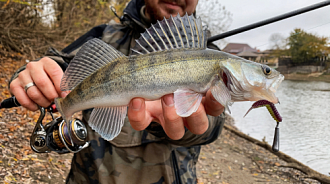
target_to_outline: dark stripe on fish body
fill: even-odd
[[[129,58],[128,66],[127,67],[126,72],[127,70],[130,74],[131,73],[136,71],[138,67],[135,59]]]
[[[108,81],[111,77],[111,72],[95,72],[92,74],[83,81],[72,90],[66,99],[66,104],[73,104],[80,103],[80,101],[88,97],[88,98],[100,96],[105,94],[101,94],[102,91],[98,90],[99,91],[95,92],[95,87],[103,84],[104,81]],[[118,58],[107,65],[99,69],[98,71],[104,71],[104,69],[111,70],[109,71],[115,70],[118,65],[120,62],[121,58]]]
[[[150,66],[154,66],[157,62],[158,59],[162,59],[156,56],[158,55],[152,55],[152,56],[147,59],[149,60],[146,60]]]

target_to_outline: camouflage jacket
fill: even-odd
[[[142,131],[136,131],[131,127],[127,117],[121,132],[114,140],[108,142],[102,138],[88,126],[88,138],[90,142],[89,147],[75,154],[73,158],[70,172],[67,178],[67,183],[144,183],[173,183],[177,184],[186,183],[197,183],[196,172],[196,166],[202,145],[210,143],[218,138],[224,123],[224,114],[217,117],[208,116],[209,120],[209,128],[203,135],[194,135],[187,129],[183,138],[175,141],[168,138],[162,128],[158,123],[152,122],[146,130]],[[108,24],[94,28],[88,33],[80,38],[61,52],[52,49],[45,55],[55,60],[64,70],[67,64],[74,56],[74,55],[83,42],[96,36],[93,34],[103,30],[99,37],[126,55],[128,55],[131,47],[135,44],[134,40],[138,38],[146,26],[141,19],[140,10],[144,4],[144,0],[132,0],[126,8],[120,24],[112,22]],[[87,124],[91,111],[90,109],[83,112],[83,121]],[[23,67],[17,73],[25,68]]]

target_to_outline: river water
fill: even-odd
[[[283,119],[280,125],[280,150],[315,170],[328,176],[330,172],[330,83],[322,82],[316,82],[296,81],[284,80],[280,86],[276,94],[280,101],[276,106]],[[239,130],[259,140],[265,139],[268,143],[272,145],[274,130],[276,123],[265,107],[254,109],[244,118],[243,117],[246,112],[251,106],[253,102],[235,102],[231,108],[232,115],[235,120],[235,124]]]

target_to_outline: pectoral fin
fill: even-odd
[[[187,117],[189,116],[197,110],[199,106],[202,99],[203,95],[194,91],[187,89],[179,89],[174,92],[174,102],[177,114],[182,117]]]
[[[92,112],[88,123],[93,130],[94,130],[101,135],[101,137],[108,141],[114,139],[119,134],[124,123],[124,120],[126,116],[127,112],[127,106],[120,106],[118,107],[107,107],[95,108]]]
[[[212,94],[217,101],[221,104],[231,113],[229,107],[230,104],[231,106],[231,96],[230,92],[222,80],[219,80],[215,82],[215,83],[210,89],[212,93]]]

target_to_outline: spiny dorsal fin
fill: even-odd
[[[79,50],[74,58],[70,63],[61,81],[61,90],[64,91],[71,90],[82,81],[97,70],[114,60],[124,56],[123,54],[115,49],[111,46],[99,39],[95,38],[95,39],[90,40],[82,46],[80,50]]]
[[[147,54],[152,52],[156,52],[165,50],[181,48],[195,48],[206,49],[206,37],[205,37],[200,18],[195,19],[193,15],[188,16],[187,14],[181,18],[179,14],[175,17],[171,17],[158,22],[146,30],[136,42],[135,47],[131,49],[132,51],[132,55],[141,54]]]

